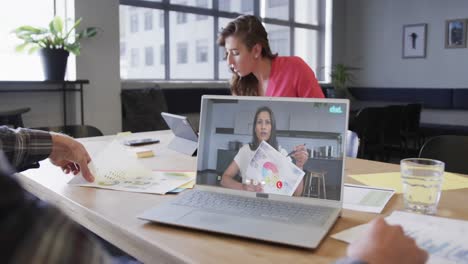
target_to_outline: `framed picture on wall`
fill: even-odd
[[[427,24],[419,24],[403,25],[403,35],[402,40],[403,44],[402,55],[403,58],[426,58],[426,48]]]
[[[455,19],[453,20],[448,20],[446,21],[445,30],[445,48],[466,48],[466,35],[467,20],[463,19]]]

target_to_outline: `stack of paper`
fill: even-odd
[[[468,263],[468,221],[457,220],[439,217],[397,211],[385,219],[389,224],[402,226],[406,234],[414,238],[418,246],[426,250],[430,256],[428,263]],[[350,243],[362,236],[368,224],[349,229],[336,234],[332,235],[333,238]]]
[[[195,172],[152,171],[142,165],[134,154],[130,152],[116,140],[111,143],[93,159],[93,161],[89,164],[91,171],[95,177],[95,181],[92,183],[87,182],[80,174],[76,176],[68,183],[73,185],[108,189],[124,191],[161,194],[164,194],[182,185],[189,183],[195,179]]]

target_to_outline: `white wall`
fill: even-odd
[[[468,0],[391,0],[357,0],[349,1],[337,0],[335,6],[339,15],[340,10],[344,15],[344,19],[339,16],[335,18],[335,29],[339,32],[344,32],[345,40],[338,38],[335,32],[335,52],[334,63],[342,63],[363,68],[356,74],[357,80],[354,86],[377,87],[456,88],[468,88],[468,48],[454,49],[445,49],[445,21],[449,19],[468,18]],[[402,29],[404,24],[428,23],[426,59],[402,59]],[[344,53],[339,51],[344,49]]]
[[[75,0],[75,17],[84,17],[82,26],[98,26],[101,30],[100,34],[96,37],[83,42],[82,49],[82,54],[76,58],[77,79],[89,79],[91,84],[87,86],[84,96],[85,108],[85,123],[91,125],[98,127],[104,134],[111,134],[121,131],[121,112],[120,93],[121,89],[120,78],[119,53],[119,0],[102,0],[98,1],[90,0]]]

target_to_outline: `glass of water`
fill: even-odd
[[[403,187],[404,204],[405,210],[426,214],[435,214],[440,197],[444,171],[445,166],[444,162],[432,159],[414,158],[407,159],[403,159],[400,164]]]

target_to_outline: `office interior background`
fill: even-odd
[[[10,31],[23,24],[46,26],[55,14],[71,18],[83,17],[82,27],[95,26],[100,29],[97,37],[82,41],[82,51],[80,56],[68,58],[67,79],[87,79],[91,83],[85,86],[84,99],[84,123],[95,126],[107,135],[122,131],[121,89],[127,86],[143,87],[149,83],[156,83],[165,88],[175,87],[180,88],[202,87],[211,88],[228,87],[227,81],[230,75],[223,57],[224,51],[215,44],[218,31],[230,20],[240,14],[255,14],[262,18],[267,29],[273,51],[283,55],[296,55],[302,57],[315,72],[322,85],[328,85],[331,66],[340,63],[359,68],[352,87],[389,88],[426,88],[459,89],[468,88],[468,48],[445,48],[446,21],[452,19],[467,19],[468,2],[464,0],[397,0],[393,1],[377,0],[153,0],[104,0],[100,1],[84,0],[46,0],[36,1],[20,0],[4,3],[0,12],[0,34],[3,40],[0,44],[0,80],[34,80],[44,78],[38,55],[15,53],[14,46],[19,42]],[[62,121],[62,107],[60,94],[19,94],[7,93],[0,96],[1,110],[24,106],[33,109],[23,116],[25,126],[31,127],[60,125]],[[402,35],[403,25],[427,23],[426,54],[425,58],[402,58]],[[464,109],[425,111],[421,118],[426,122],[468,126],[468,116]],[[80,109],[77,95],[67,97],[68,118],[78,124]]]

